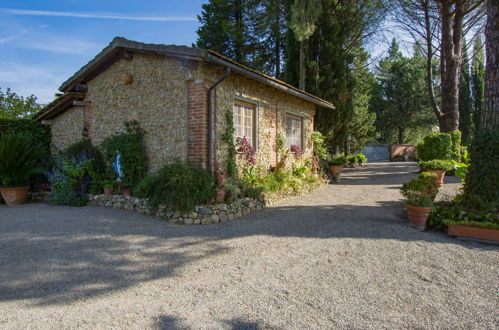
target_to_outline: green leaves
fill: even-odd
[[[402,196],[406,198],[409,205],[423,207],[431,207],[433,199],[436,195],[438,191],[436,184],[436,175],[432,173],[422,172],[418,177],[411,180],[402,185],[401,192]]]
[[[39,111],[42,107],[40,104],[36,103],[36,98],[33,94],[25,98],[16,94],[8,88],[4,93],[0,87],[0,119],[9,119],[28,118]]]
[[[25,134],[14,134],[10,135],[4,135],[0,137],[0,183],[4,186],[10,187],[27,186],[31,177],[37,174],[42,174],[45,170],[37,164],[45,154],[44,148],[37,143],[33,141],[33,138]]]

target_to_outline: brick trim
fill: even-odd
[[[208,147],[207,143],[208,125],[208,112],[207,91],[209,87],[209,83],[204,80],[192,80],[188,82],[188,99],[187,106],[188,110],[187,131],[188,132],[187,139],[188,146],[187,159],[189,162],[207,169],[207,153]]]

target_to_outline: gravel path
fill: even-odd
[[[286,329],[327,328],[495,328],[497,323],[498,261],[497,246],[453,239],[442,233],[417,231],[407,226],[398,189],[403,182],[416,175],[416,166],[412,163],[376,163],[364,168],[346,170],[342,182],[228,223],[205,226],[173,226],[153,218],[118,210],[94,207],[74,208],[35,204],[12,208],[0,206],[0,329],[36,328],[137,328],[168,329],[172,328],[233,329],[281,328]],[[450,183],[445,189],[455,190],[460,184]]]

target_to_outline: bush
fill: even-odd
[[[464,201],[467,206],[474,209],[478,209],[495,210],[499,209],[499,128],[489,132],[485,132],[474,137],[470,147],[470,163],[466,177],[466,182],[464,186]]]
[[[453,165],[452,161],[437,159],[432,159],[434,160],[424,161],[420,161],[419,164],[420,166],[423,171],[430,170],[442,170],[449,171],[453,169]]]
[[[145,147],[142,142],[143,132],[139,127],[137,121],[127,121],[125,124],[125,132],[114,135],[105,139],[101,145],[102,150],[108,171],[113,172],[113,164],[116,158],[117,154],[121,154],[121,168],[123,172],[122,182],[124,186],[132,187],[139,183],[147,174],[147,167]]]
[[[367,158],[364,154],[360,153],[357,156],[357,161],[359,164],[363,164],[367,163]]]
[[[348,155],[346,158],[349,165],[352,165],[357,164],[357,156],[355,155]]]
[[[207,170],[199,169],[188,163],[178,161],[172,164],[166,165],[161,168],[155,173],[145,178],[135,187],[134,192],[138,197],[147,198],[149,206],[155,211],[162,204],[173,210],[190,211],[194,206],[207,203],[214,197],[216,192],[214,182],[214,177]]]
[[[463,205],[455,202],[447,202],[435,207],[432,211],[427,225],[437,230],[444,230],[449,225],[461,225],[494,229],[499,229],[499,214],[480,210],[482,211],[470,210]]]
[[[418,177],[411,180],[403,185],[401,189],[401,193],[407,200],[407,204],[409,205],[421,207],[432,207],[432,202],[438,191],[436,184],[436,175],[432,173],[422,172]]]
[[[331,157],[328,163],[328,166],[346,166],[347,164],[347,158],[346,160],[345,156],[334,156],[332,157]]]
[[[51,191],[50,200],[57,204],[75,206],[83,206],[87,204],[88,200],[87,194],[89,190],[91,181],[90,176],[92,172],[92,160],[83,155],[79,157],[68,157],[60,154],[55,160],[55,164],[56,164],[48,174],[49,182],[51,186]]]
[[[38,165],[40,160],[45,153],[42,146],[38,143],[30,135],[18,133],[0,136],[0,185],[7,187],[12,187],[29,186],[31,178],[35,175],[44,173],[44,169]]]
[[[96,173],[103,172],[105,169],[105,165],[104,158],[101,152],[98,147],[92,145],[89,139],[83,139],[79,141],[72,144],[65,149],[64,152],[68,157],[80,157],[83,153],[87,158],[92,160],[92,165]]]
[[[0,119],[0,138],[2,135],[23,134],[28,134],[32,137],[33,141],[35,141],[39,144],[41,149],[43,149],[47,156],[50,155],[51,133],[50,126],[44,125],[37,121],[29,119]]]
[[[418,159],[424,161],[439,159],[460,161],[461,157],[460,140],[460,131],[455,131],[450,133],[434,133],[424,138],[423,142],[417,145],[417,151]]]

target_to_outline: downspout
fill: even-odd
[[[208,122],[207,145],[207,155],[208,157],[207,162],[209,171],[212,172],[214,163],[212,165],[211,157],[212,153],[213,145],[216,140],[216,134],[215,130],[213,126],[213,113],[214,115],[212,100],[212,91],[224,80],[229,76],[230,72],[230,68],[226,68],[224,75],[208,88],[207,94],[208,102]],[[216,162],[216,146],[215,148],[214,157],[213,161]]]

